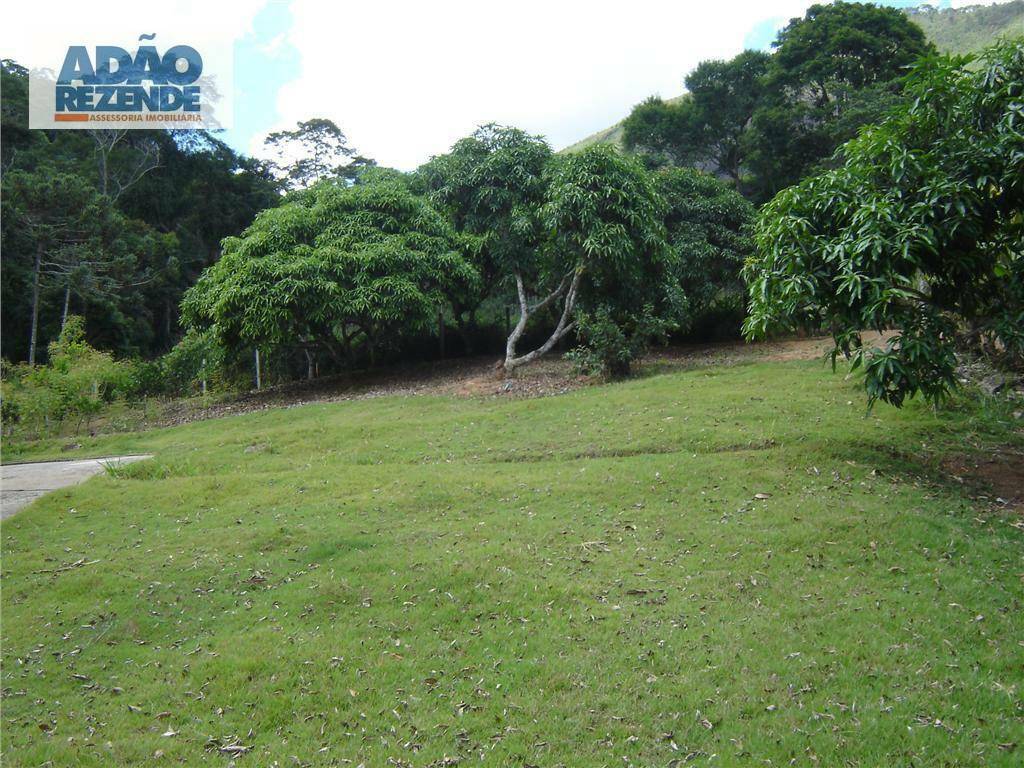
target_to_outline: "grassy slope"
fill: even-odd
[[[913,21],[923,28],[928,38],[934,42],[940,51],[948,53],[969,53],[978,51],[994,42],[998,37],[1024,35],[1024,0],[1013,0],[1010,2],[971,8],[915,11],[907,11]],[[596,132],[565,148],[560,152],[574,152],[596,143],[611,143],[621,147],[623,139],[623,120],[610,127]],[[681,95],[668,101],[681,99]]]
[[[581,150],[593,144],[608,143],[621,147],[624,139],[624,128],[623,121],[619,121],[612,126],[589,135],[581,140],[559,150],[560,153],[569,153]]]
[[[155,450],[157,459],[49,496],[3,525],[3,765],[139,765],[226,762],[216,747],[237,741],[254,749],[238,765],[429,765],[451,758],[490,765],[669,765],[689,757],[696,765],[1015,765],[1024,746],[1021,533],[939,481],[934,462],[943,451],[981,450],[1008,435],[966,411],[937,415],[915,404],[900,413],[883,407],[867,418],[853,384],[813,363],[764,363],[691,371],[527,401],[396,398],[304,406],[89,442],[88,452]],[[57,573],[39,573],[81,559],[97,562]]]

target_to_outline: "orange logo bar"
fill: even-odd
[[[54,120],[58,122],[73,122],[88,121],[89,117],[88,114],[80,114],[69,113],[65,114],[54,114]]]

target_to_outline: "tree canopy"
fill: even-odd
[[[544,172],[552,156],[550,147],[544,140],[513,127],[488,123],[454,144],[450,152],[433,158],[416,172],[433,205],[448,216],[456,229],[473,236],[477,247],[470,255],[481,278],[472,294],[456,299],[455,319],[470,326],[476,322],[476,310],[484,300],[511,286],[510,275],[515,272],[530,273],[534,271],[543,234],[538,214],[545,192]]]
[[[98,303],[115,303],[121,291],[150,278],[152,270],[178,245],[173,235],[157,233],[140,222],[133,222],[120,213],[109,198],[80,177],[51,167],[45,167],[29,172],[18,169],[5,174],[3,206],[5,245],[30,256],[30,296],[10,298],[18,304],[28,299],[30,331],[28,361],[34,364],[39,340],[38,325],[42,291],[55,289],[63,295],[62,328],[67,318],[71,296]]]
[[[186,296],[182,308],[188,326],[213,329],[225,345],[287,345],[326,353],[338,361],[352,360],[362,347],[371,359],[383,345],[427,327],[454,292],[464,291],[478,276],[463,254],[466,244],[436,211],[401,184],[386,179],[350,186],[323,181],[277,208],[262,212],[242,236],[225,240],[223,257],[207,270]]]
[[[772,58],[764,52],[748,50],[727,61],[711,60],[702,62],[686,79],[687,96],[673,104],[652,98],[637,107],[624,123],[624,142],[628,148],[663,154],[673,164],[708,163],[738,184],[741,180],[744,154],[743,138],[755,111],[764,98],[765,79]]]
[[[578,325],[583,346],[599,367],[614,375],[624,374],[652,336],[657,338],[677,326],[685,314],[686,302],[675,275],[675,254],[667,246],[664,222],[665,206],[650,175],[637,160],[625,156],[608,145],[596,145],[558,159],[548,172],[548,192],[541,216],[552,237],[547,249],[550,259],[541,273],[541,280],[565,288],[562,312],[548,345]],[[505,365],[510,369],[530,359],[530,354],[516,357],[515,333],[510,337]],[[529,314],[524,309],[519,323],[524,326]]]
[[[0,148],[4,275],[2,303],[3,351],[10,360],[40,357],[70,314],[81,315],[90,344],[118,353],[151,356],[169,349],[179,337],[178,304],[185,289],[219,256],[221,239],[244,230],[258,211],[278,204],[278,188],[260,163],[240,156],[207,131],[115,130],[40,131],[28,129],[27,70],[6,59],[0,69],[3,97],[0,118]]]
[[[298,122],[294,130],[272,132],[265,138],[264,145],[273,152],[275,157],[271,164],[272,170],[286,189],[302,189],[328,178],[345,176],[353,170],[350,166],[360,167],[373,162],[358,156],[355,149],[349,146],[346,134],[332,121],[324,117]]]
[[[936,52],[921,30],[898,9],[881,7],[868,3],[838,2],[810,7],[803,18],[794,19],[780,32],[773,46],[772,66],[765,78],[764,99],[755,114],[745,139],[751,194],[762,200],[795,183],[828,162],[835,150],[865,125],[876,122],[900,101],[901,81],[909,66],[922,56]]]
[[[658,191],[666,204],[665,222],[669,247],[674,251],[677,266],[675,276],[688,301],[690,326],[699,325],[710,333],[716,324],[723,322],[729,325],[728,332],[735,333],[742,322],[746,291],[741,275],[744,262],[754,249],[751,232],[755,211],[754,206],[727,184],[708,173],[688,168],[668,168],[655,173],[654,180]]]
[[[955,345],[958,334],[1018,360],[1024,353],[1024,43],[1019,39],[988,50],[976,63],[968,58],[928,58],[915,67],[907,82],[908,102],[842,148],[842,165],[781,192],[759,213],[756,234],[758,254],[745,268],[750,288],[750,312],[745,328],[750,337],[762,336],[778,324],[807,319],[833,329],[836,353],[852,357],[854,366],[863,368],[869,402],[881,400],[898,406],[917,393],[936,401],[955,384]],[[864,346],[860,330],[898,331],[880,348]]]
[[[434,158],[417,171],[414,187],[424,190],[457,230],[475,239],[478,248],[470,252],[481,278],[474,298],[455,300],[456,318],[465,310],[471,319],[478,304],[490,296],[518,303],[518,318],[506,341],[505,369],[510,372],[553,349],[562,340],[574,335],[582,345],[575,355],[585,366],[620,375],[651,340],[687,324],[687,302],[682,284],[688,279],[701,294],[699,304],[705,308],[726,293],[737,294],[739,262],[733,252],[749,219],[749,204],[711,176],[683,171],[665,175],[666,191],[671,193],[673,206],[669,214],[654,179],[640,163],[603,144],[565,156],[553,156],[545,141],[514,128],[489,124],[456,143],[449,153]],[[548,324],[532,350],[524,353],[518,347],[541,330],[541,320]],[[677,247],[666,244],[665,215],[670,215]],[[718,283],[728,272],[729,289]]]
[[[798,90],[810,89],[816,106],[823,106],[843,96],[842,92],[863,88],[879,82],[889,82],[903,75],[906,67],[922,55],[934,51],[921,28],[911,21],[899,9],[858,2],[837,2],[811,6],[802,18],[794,18],[779,33],[773,46],[776,50],[772,77],[788,88]]]

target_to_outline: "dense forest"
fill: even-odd
[[[8,360],[40,359],[70,313],[85,318],[91,343],[121,355],[152,357],[170,349],[181,335],[178,306],[185,291],[219,255],[221,239],[244,229],[258,212],[278,202],[278,187],[266,167],[233,151],[216,137],[204,131],[52,131],[28,130],[27,70],[7,60],[2,68],[3,272],[3,355]]]
[[[3,65],[3,347],[6,361],[74,365],[74,355],[116,368],[105,389],[91,373],[91,396],[165,394],[214,385],[248,386],[256,355],[264,383],[452,354],[501,353],[507,375],[557,347],[568,351],[581,370],[623,376],[649,345],[675,338],[756,335],[797,324],[834,333],[838,352],[857,357],[860,328],[905,328],[918,346],[891,349],[883,362],[865,359],[870,397],[897,403],[917,390],[936,397],[951,383],[950,342],[962,320],[990,350],[1012,351],[1019,342],[1019,125],[1006,116],[1019,109],[1020,40],[976,59],[943,57],[910,15],[869,4],[839,2],[814,6],[780,30],[770,53],[748,50],[729,60],[703,62],[685,78],[686,98],[638,104],[622,126],[625,151],[606,143],[555,154],[543,138],[506,125],[485,125],[409,174],[381,167],[356,152],[336,124],[316,117],[266,139],[277,161],[260,162],[241,156],[206,132],[27,130],[26,71],[11,61]],[[801,229],[820,219],[813,236],[828,255],[821,264],[804,264],[813,234]],[[45,374],[21,367],[12,377],[28,385],[53,388]],[[925,209],[941,200],[955,222]],[[877,220],[898,206],[900,223]],[[932,195],[908,207],[909,193]]]

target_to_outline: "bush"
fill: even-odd
[[[203,381],[207,382],[208,387],[219,388],[225,384],[224,373],[226,361],[226,352],[210,331],[200,332],[191,330],[179,341],[177,345],[159,360],[166,391],[177,394],[193,394],[201,391]]]
[[[49,363],[44,366],[15,366],[5,378],[3,414],[5,419],[33,423],[40,434],[53,427],[57,432],[66,420],[76,420],[76,433],[98,413],[104,405],[131,392],[131,365],[115,361],[111,355],[94,349],[85,341],[83,320],[77,317],[70,317],[57,340],[49,345]]]
[[[165,395],[171,392],[163,363],[160,359],[152,361],[140,360],[130,360],[123,363],[127,369],[126,384],[122,393],[125,398],[130,401],[136,401],[151,396]]]
[[[627,313],[617,312],[606,304],[591,312],[581,312],[577,314],[577,336],[581,344],[567,354],[581,373],[599,373],[612,378],[620,378],[629,375],[632,362],[642,356],[652,340],[663,340],[676,327],[674,322],[659,317],[651,306],[645,306],[639,313]]]
[[[5,359],[0,361],[0,423],[4,434],[11,434],[14,426],[22,421],[24,414],[24,404],[20,399],[13,395],[16,382],[20,379],[22,366],[13,365]]]

